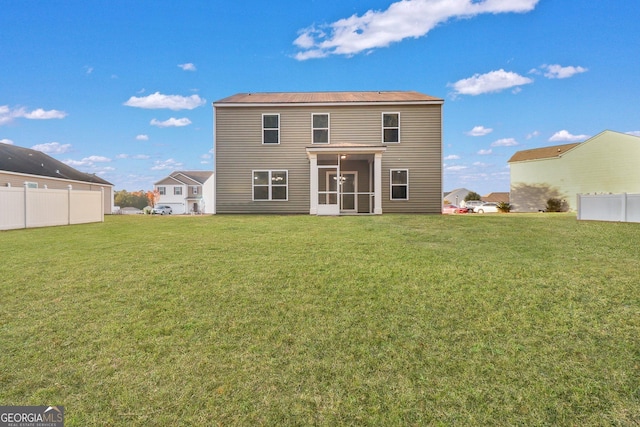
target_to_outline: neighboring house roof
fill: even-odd
[[[93,174],[84,173],[73,168],[57,160],[42,152],[35,150],[8,144],[0,143],[0,171],[4,171],[23,174],[54,178],[100,184],[114,186],[111,183]]]
[[[202,185],[213,175],[213,171],[173,171],[170,175],[155,183],[153,185],[172,184],[175,180],[177,184],[190,185],[198,184]],[[186,182],[188,181],[194,181],[192,182]]]
[[[510,200],[510,193],[508,192],[492,192],[485,196],[482,196],[481,199],[484,202],[496,202],[494,203],[507,202],[507,204]]]
[[[556,158],[581,144],[579,143],[569,143],[571,144],[566,144],[533,149],[518,151],[508,160],[508,163],[543,159]]]
[[[461,189],[456,189],[444,195],[444,199],[446,199],[449,203],[453,204],[457,203],[460,204],[471,191],[465,188],[459,188]]]
[[[443,103],[443,99],[431,96],[414,91],[368,91],[364,92],[285,92],[263,93],[240,93],[220,100],[214,103],[214,105],[225,104],[223,105],[270,104],[313,104],[372,103]]]

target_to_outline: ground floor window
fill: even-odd
[[[286,201],[288,197],[288,171],[284,170],[257,170],[253,172],[253,201]]]
[[[390,193],[391,195],[391,200],[408,200],[408,186],[408,169],[390,169],[390,176],[391,189]]]

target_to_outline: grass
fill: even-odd
[[[455,216],[390,215],[361,217],[264,216],[162,217],[107,216],[105,223],[1,232],[0,243],[0,405],[65,405],[66,426],[225,425],[640,425],[640,226],[636,224],[581,222],[566,214]]]

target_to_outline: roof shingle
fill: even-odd
[[[436,102],[443,102],[443,99],[424,94],[414,91],[364,91],[360,92],[284,92],[262,93],[239,93],[215,102],[214,105],[219,104],[295,104],[309,104],[326,103],[330,104],[339,103],[393,103],[402,102],[413,103]]]

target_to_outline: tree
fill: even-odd
[[[128,207],[134,207],[140,209],[142,209],[148,205],[148,200],[144,191],[130,193],[125,190],[121,190],[114,193],[114,202],[116,206],[120,206],[121,208]]]
[[[155,206],[158,202],[160,198],[160,192],[156,189],[152,191],[147,191],[146,196],[148,200],[149,206]]]
[[[465,196],[464,200],[465,202],[473,200],[481,200],[481,196],[477,193],[472,191]]]

